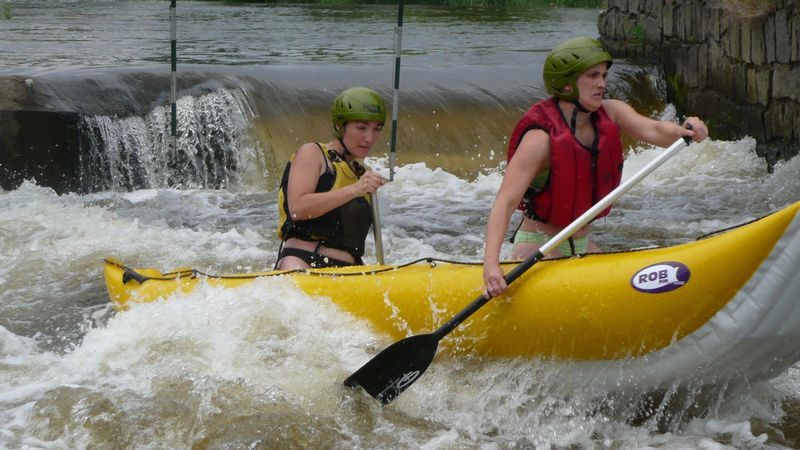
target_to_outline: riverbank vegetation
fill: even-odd
[[[523,7],[550,7],[554,8],[565,7],[592,7],[601,8],[603,0],[405,0],[405,4],[435,5],[461,7],[506,7],[510,8]],[[283,4],[287,5],[298,4],[343,5],[376,4],[397,4],[397,0],[210,0],[228,3],[242,3]]]

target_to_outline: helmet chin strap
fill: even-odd
[[[576,109],[580,111],[581,112],[588,113],[592,112],[586,108],[580,103],[579,99],[577,99],[572,102],[576,105]]]
[[[573,136],[576,132],[577,120],[577,116],[578,112],[587,113],[591,113],[591,111],[586,108],[581,104],[579,98],[579,94],[574,100],[568,101],[575,105],[571,117],[570,126]],[[571,84],[570,87],[574,88],[577,93],[577,88]]]
[[[590,112],[588,109],[584,108],[579,101],[575,100],[573,103],[575,104],[575,108],[572,109],[572,118],[570,122],[569,126],[572,131],[573,136],[578,127],[578,111],[587,113]]]
[[[577,116],[578,112],[589,113],[591,112],[582,105],[578,99],[571,102],[575,105],[572,114],[570,127],[573,134],[573,136],[576,132],[577,122]]]
[[[342,159],[351,169],[358,179],[365,173],[366,169],[360,164],[355,159],[351,162],[347,160],[347,156],[352,154],[344,143],[342,138],[338,138],[338,142],[340,143],[344,150],[344,154]]]
[[[338,138],[338,142],[340,143],[344,150],[344,154],[345,160],[348,155],[352,155],[348,148],[345,144],[343,140],[343,136],[342,138]]]

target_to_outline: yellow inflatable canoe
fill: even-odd
[[[643,371],[655,373],[668,367],[700,367],[711,358],[729,361],[731,365],[756,364],[753,375],[771,374],[789,366],[800,358],[800,201],[775,213],[745,225],[696,241],[669,247],[541,261],[513,283],[507,294],[489,302],[443,340],[439,349],[450,354],[472,354],[499,357],[544,357],[587,362],[627,360],[630,367],[641,361]],[[212,276],[189,268],[163,273],[155,269],[133,269],[113,259],[105,260],[105,278],[111,301],[121,310],[130,302],[147,302],[192,289],[200,282],[234,288],[260,277],[289,276],[300,289],[312,296],[328,299],[342,309],[371,322],[375,329],[395,340],[435,330],[482,293],[482,265],[425,260],[397,266],[365,266],[292,272],[270,272]],[[503,264],[507,271],[516,265],[510,262]]]

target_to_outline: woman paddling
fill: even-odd
[[[358,161],[366,156],[377,141],[385,121],[386,111],[384,103],[378,93],[365,87],[353,87],[345,90],[335,99],[332,110],[332,120],[335,139],[327,143],[306,143],[299,148],[287,164],[282,178],[278,200],[280,218],[277,233],[282,242],[275,268],[284,270],[343,266],[362,264],[366,237],[373,222],[369,194],[375,193],[385,181],[380,175],[363,167]]]
[[[519,207],[523,212],[523,219],[512,241],[512,257],[522,259],[531,255],[561,230],[619,185],[622,173],[623,151],[620,132],[624,132],[632,138],[665,148],[681,136],[690,136],[695,141],[701,141],[709,135],[705,123],[696,117],[689,117],[683,126],[667,121],[658,121],[641,115],[623,101],[604,98],[608,70],[612,63],[612,57],[595,38],[579,37],[565,41],[551,50],[544,64],[544,87],[552,97],[538,102],[531,107],[517,124],[509,141],[506,173],[489,216],[483,266],[486,295],[492,297],[502,294],[507,287],[499,260],[501,247],[512,213]],[[589,224],[550,253],[550,257],[580,254],[600,250],[589,238]],[[596,216],[602,217],[608,214],[610,208]]]

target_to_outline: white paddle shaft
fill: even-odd
[[[601,212],[609,206],[632,187],[680,150],[688,146],[691,141],[687,136],[679,139],[631,177],[625,181],[579,217],[540,247],[539,251],[545,255],[550,251],[554,249],[591,221]]]

